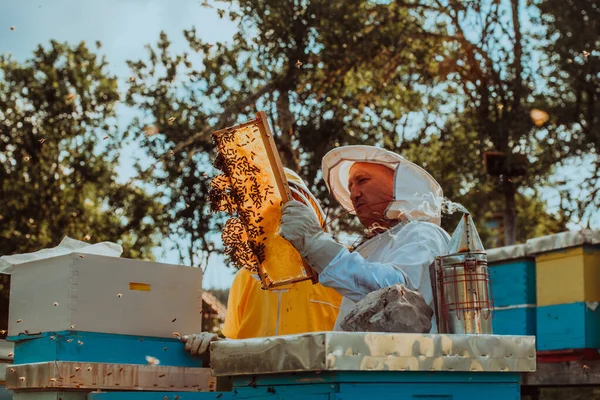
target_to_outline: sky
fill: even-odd
[[[83,41],[95,51],[95,43],[98,39],[103,45],[98,52],[105,55],[109,63],[109,71],[119,78],[119,87],[123,88],[130,75],[125,60],[142,58],[145,54],[144,45],[156,42],[161,31],[165,31],[172,43],[172,51],[177,52],[187,49],[183,30],[195,26],[199,37],[208,42],[229,42],[235,32],[235,26],[227,18],[219,19],[215,8],[205,8],[200,0],[4,0],[0,0],[0,53],[9,53],[18,61],[25,61],[40,44],[47,46],[52,39],[73,44]],[[212,256],[203,281],[204,288],[228,288],[233,280],[234,269],[226,267],[222,257]],[[136,153],[126,148],[122,153],[121,164],[118,170],[121,181],[133,176],[132,155]],[[163,253],[162,249],[156,249],[157,261],[178,264],[178,255],[174,251]],[[118,109],[120,127],[125,127],[136,111],[123,106]],[[218,3],[217,7],[225,8],[224,3]]]

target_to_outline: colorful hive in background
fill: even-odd
[[[512,335],[536,335],[536,289],[535,258],[526,254],[526,244],[519,245],[509,246],[488,250],[488,265],[490,272],[495,309],[495,314],[493,320],[493,330],[495,334]]]
[[[527,242],[528,252],[536,257],[537,295],[537,302],[539,306],[553,305],[580,302],[600,302],[600,231],[583,230],[576,232],[568,232],[532,239]]]
[[[527,253],[536,257],[537,317],[537,348],[541,351],[572,349],[600,348],[600,310],[597,305],[600,300],[600,231],[583,230],[576,232],[567,232],[529,240],[527,244]]]
[[[536,321],[538,334],[537,337],[537,351],[544,351],[574,349],[600,349],[600,309],[597,303],[583,302],[538,307],[537,311],[537,316]]]
[[[264,111],[260,112],[255,119],[242,124],[212,133],[218,152],[214,165],[224,173],[215,177],[211,183],[210,199],[213,211],[224,211],[237,216],[228,220],[223,230],[222,235],[227,254],[238,268],[245,268],[259,275],[264,289],[272,288],[295,282],[316,278],[314,273],[291,244],[278,234],[280,223],[282,204],[292,198]]]

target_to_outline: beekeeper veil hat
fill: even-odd
[[[398,219],[403,215],[410,221],[420,220],[434,223],[440,226],[443,193],[439,184],[427,171],[399,155],[387,150],[371,146],[358,145],[340,147],[327,152],[322,161],[323,177],[329,190],[344,209],[355,215],[348,187],[349,176],[352,165],[357,162],[363,162],[380,164],[394,170],[394,198],[386,210],[385,217],[392,219]]]

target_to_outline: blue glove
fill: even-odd
[[[344,246],[333,239],[328,233],[324,232],[320,224],[314,211],[309,207],[295,200],[291,200],[283,205],[280,230],[280,235],[290,242],[313,269],[319,273],[345,248]]]

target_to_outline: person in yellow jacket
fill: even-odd
[[[343,296],[334,290],[318,284],[313,285],[310,281],[298,282],[271,290],[262,290],[260,281],[245,269],[240,269],[236,274],[230,290],[223,334],[227,339],[239,339],[333,330]],[[322,226],[325,227],[325,216],[318,203],[299,176],[289,169],[284,168],[294,199],[310,206],[314,209]],[[217,335],[204,332],[186,337],[186,350],[198,355],[206,352],[211,341],[217,340]]]

